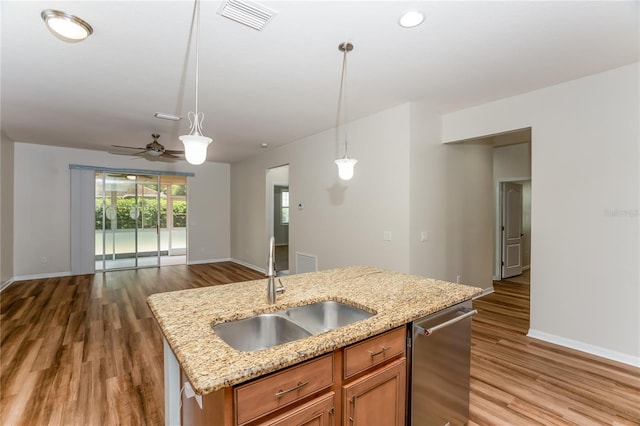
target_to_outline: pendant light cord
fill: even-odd
[[[347,157],[348,151],[348,116],[347,93],[346,77],[347,75],[347,56],[348,50],[345,45],[343,53],[343,62],[341,78],[339,97],[339,101],[338,112],[336,122],[336,129],[339,129],[340,125],[340,119],[342,107],[344,107],[344,125],[345,147],[345,157]],[[339,130],[337,130],[337,131],[339,135]]]
[[[196,0],[196,64],[195,87],[196,90],[195,95],[195,115],[197,121],[198,113],[198,103],[199,81],[199,50],[200,28],[200,4],[198,0]]]
[[[200,32],[200,5],[199,0],[195,0],[194,11],[194,21],[196,42],[195,51],[195,111],[187,113],[190,123],[190,135],[202,136],[202,123],[204,115],[198,111],[199,83],[199,54]]]

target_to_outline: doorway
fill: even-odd
[[[495,280],[508,280],[529,283],[531,260],[531,179],[518,180],[510,179],[499,179],[498,207],[496,211],[496,243],[497,247],[496,260]]]
[[[100,171],[95,173],[95,270],[100,271],[169,265],[186,263],[186,216],[187,212],[186,189],[186,176],[149,175]]]
[[[266,179],[267,201],[267,227],[269,236],[274,236],[275,240],[275,260],[277,272],[281,275],[289,273],[289,226],[290,222],[289,191],[289,165],[285,165],[267,170]]]

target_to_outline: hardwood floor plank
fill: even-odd
[[[506,282],[494,282],[494,293],[473,301],[480,314],[474,317],[472,325],[471,424],[484,425],[525,425],[541,423],[547,425],[589,425],[640,424],[640,369],[527,337],[529,325],[529,285]]]

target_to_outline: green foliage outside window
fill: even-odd
[[[139,198],[137,203],[135,197],[130,198],[119,198],[117,202],[116,218],[117,224],[117,229],[131,229],[140,228],[145,229],[157,227],[158,210],[157,199]],[[173,200],[174,227],[186,227],[186,212],[187,208],[186,201],[178,200]],[[100,197],[95,200],[95,222],[97,230],[103,229],[103,201]],[[160,199],[160,228],[167,228],[166,218],[167,199]],[[106,218],[106,229],[111,229],[112,224],[110,218]],[[136,203],[139,212],[144,212],[144,214],[137,213],[137,221],[135,218],[135,211]],[[107,208],[110,206],[110,199],[105,199]]]

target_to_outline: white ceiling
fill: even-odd
[[[640,54],[639,1],[454,2],[450,1],[306,1],[260,1],[278,14],[261,33],[216,14],[221,2],[205,0],[201,5],[200,92],[198,109],[204,112],[204,134],[215,139],[209,150],[208,161],[233,162],[262,152],[259,144],[268,142],[270,149],[335,126],[342,56],[337,47],[341,41],[351,41],[355,47],[348,57],[349,116],[355,119],[405,102],[427,99],[444,113],[541,88],[638,61]],[[193,1],[1,1],[2,46],[1,129],[14,141],[109,151],[112,144],[142,146],[151,141],[150,133],[158,132],[166,149],[182,149],[176,136],[188,132],[187,112],[194,108],[194,55],[188,56]],[[67,44],[54,37],[41,21],[40,12],[47,8],[59,9],[83,18],[93,26],[94,34],[82,43]],[[412,8],[425,12],[427,20],[418,28],[404,29],[396,24],[401,13]],[[157,110],[186,117],[178,123],[156,119],[153,115]]]

